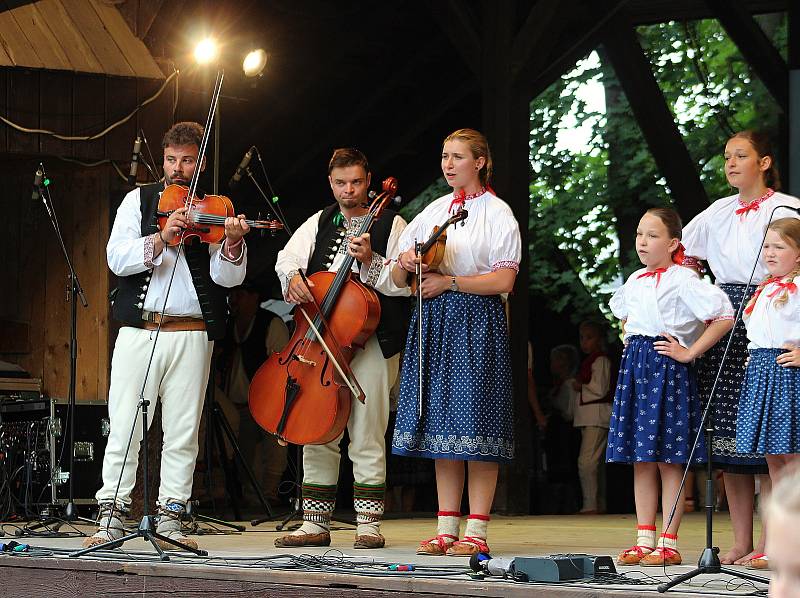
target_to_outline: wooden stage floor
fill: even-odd
[[[413,552],[418,541],[434,534],[434,518],[389,519],[383,525],[387,548],[370,551],[352,549],[353,529],[335,529],[330,548],[276,549],[272,543],[277,534],[272,521],[239,533],[205,533],[195,536],[208,557],[197,557],[171,552],[169,562],[160,562],[148,544],[138,539],[125,543],[124,548],[71,559],[67,554],[81,545],[81,537],[13,537],[14,525],[3,524],[4,543],[12,539],[30,544],[30,553],[0,553],[0,595],[25,595],[37,597],[154,596],[186,597],[231,595],[298,597],[366,596],[384,598],[408,595],[427,597],[458,596],[550,596],[557,597],[656,596],[656,585],[693,568],[706,538],[703,514],[688,514],[681,529],[680,546],[686,565],[664,568],[617,567],[620,576],[605,582],[591,581],[552,584],[515,582],[496,578],[474,579],[467,574],[469,567],[466,559],[418,556]],[[613,556],[621,549],[632,544],[635,519],[633,515],[493,517],[489,540],[495,557],[534,556],[579,553]],[[720,574],[699,576],[666,594],[676,597],[766,595],[766,586]],[[715,516],[715,545],[729,548],[732,538],[727,512]],[[388,571],[389,564],[414,564],[417,570],[409,573]],[[91,533],[91,526],[78,526],[80,530]],[[214,531],[204,523],[199,530]]]

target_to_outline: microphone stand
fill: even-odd
[[[67,300],[71,302],[70,351],[70,368],[67,418],[69,422],[69,438],[68,442],[69,458],[69,494],[63,517],[58,517],[53,513],[59,513],[61,506],[57,503],[56,488],[56,468],[51,468],[50,484],[51,488],[51,503],[45,510],[43,520],[27,528],[30,532],[54,524],[56,533],[63,522],[83,521],[93,523],[91,519],[79,517],[74,501],[74,446],[76,403],[76,370],[78,350],[77,335],[77,299],[85,309],[89,306],[86,297],[64,242],[57,215],[48,186],[47,178],[42,164],[39,164],[45,183],[38,186],[34,196],[38,193],[54,231],[69,272],[68,276],[69,296]],[[55,451],[54,443],[50,448]]]
[[[705,431],[706,449],[706,545],[699,559],[697,567],[691,571],[680,575],[657,587],[659,593],[664,593],[677,585],[702,574],[716,574],[723,573],[746,580],[768,584],[770,579],[721,566],[718,547],[713,546],[713,515],[715,502],[712,457],[712,448],[714,428],[710,415],[712,405],[723,367],[733,340],[734,330],[741,319],[741,315],[753,283],[753,278],[759,262],[764,241],[775,213],[779,209],[787,209],[800,214],[800,209],[789,206],[780,205],[773,208],[766,226],[748,282],[734,318],[734,326],[731,330],[724,350],[716,376],[704,408],[701,424]],[[687,460],[686,467],[665,528],[668,529],[675,515],[678,501],[683,491],[688,473],[699,442],[700,432],[698,432]]]

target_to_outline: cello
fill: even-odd
[[[357,349],[361,348],[375,331],[379,322],[381,310],[377,293],[357,280],[352,271],[355,258],[348,254],[337,272],[320,271],[308,276],[315,285],[308,287],[315,301],[298,305],[294,311],[295,331],[283,351],[271,355],[252,377],[249,393],[249,409],[255,421],[265,430],[285,442],[301,445],[310,444],[324,444],[337,438],[343,431],[349,418],[352,396],[364,403],[365,397],[348,366]],[[383,182],[383,191],[374,199],[356,237],[367,233],[396,193],[398,181],[391,176]]]

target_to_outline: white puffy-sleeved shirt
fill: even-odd
[[[783,289],[776,283],[770,283],[764,287],[757,299],[754,308],[748,317],[745,313],[744,321],[750,342],[747,348],[781,348],[786,343],[791,343],[800,347],[800,291],[795,287],[794,292],[789,292],[787,302],[776,307],[775,301],[783,295]],[[783,278],[784,284],[789,279]]]
[[[776,191],[772,196],[757,205],[758,207],[737,216],[736,211],[744,206],[739,200],[738,194],[717,200],[694,218],[683,229],[682,240],[686,255],[706,260],[716,279],[717,284],[732,283],[747,284],[754,264],[760,255],[762,239],[772,211],[777,206],[786,205],[800,209],[800,199]],[[752,281],[762,280],[769,274],[760,259]],[[796,212],[784,209],[777,209],[772,220],[787,217],[799,217]]]
[[[320,210],[305,221],[294,233],[284,248],[278,254],[275,269],[281,282],[283,293],[285,298],[289,282],[301,269],[305,271],[314,252],[319,222],[323,210]],[[352,268],[353,272],[358,274],[361,282],[388,296],[409,296],[408,287],[397,287],[392,280],[390,260],[374,251],[371,263],[362,265],[354,259]],[[341,236],[341,242],[328,270],[337,273],[348,255],[346,251],[349,240],[357,234],[367,216],[357,216],[346,222],[347,228],[345,234]],[[399,254],[398,244],[401,234],[406,227],[406,222],[401,216],[395,215],[387,244],[387,254],[392,257]]]
[[[727,296],[721,289],[702,279],[691,269],[672,264],[660,276],[641,276],[648,271],[644,268],[633,273],[622,287],[618,288],[609,304],[614,315],[625,322],[625,338],[635,335],[658,336],[665,332],[676,338],[682,346],[689,348],[702,334],[707,322],[734,318],[734,310]]]
[[[437,271],[446,276],[466,276],[486,274],[504,268],[512,269],[518,272],[521,259],[521,240],[518,223],[511,209],[504,201],[487,191],[481,195],[467,200],[464,207],[469,212],[466,220],[448,227],[444,258]],[[400,253],[414,247],[416,242],[424,243],[429,239],[435,226],[441,226],[453,214],[450,209],[454,194],[448,194],[433,201],[411,221],[400,238]]]
[[[127,194],[118,208],[106,250],[108,266],[114,274],[120,277],[134,275],[153,268],[152,276],[143,303],[143,310],[157,312],[163,310],[166,315],[202,318],[202,312],[187,262],[182,252],[178,258],[177,247],[166,247],[158,256],[153,257],[154,244],[152,235],[141,236],[141,203],[138,187]],[[211,280],[222,287],[233,287],[242,283],[246,274],[247,248],[243,240],[241,247],[242,254],[236,261],[229,260],[222,251],[223,244],[208,244]],[[162,304],[176,258],[178,262],[166,306]],[[195,238],[194,243],[200,242]]]

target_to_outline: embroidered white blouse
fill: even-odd
[[[782,296],[784,291],[775,283],[767,284],[758,296],[753,310],[749,315],[745,314],[743,318],[747,331],[747,335],[750,342],[747,348],[780,348],[786,343],[792,343],[800,347],[800,291],[789,292],[787,302],[779,306],[775,306],[775,300]],[[783,278],[784,283],[789,279]],[[769,296],[776,293],[773,297]]]
[[[736,210],[742,207],[738,194],[717,200],[694,218],[683,229],[682,241],[686,255],[706,260],[718,284],[730,283],[747,284],[754,264],[760,253],[762,239],[772,211],[776,206],[785,205],[800,209],[800,199],[776,191],[774,194],[759,205],[758,209],[737,215]],[[759,261],[753,279],[754,283],[763,280],[768,274],[764,265]],[[799,217],[796,212],[784,209],[777,209],[772,220],[787,217]]]
[[[438,272],[447,276],[466,276],[486,274],[504,268],[512,269],[518,272],[521,259],[521,240],[518,223],[511,209],[504,201],[487,191],[478,197],[467,199],[464,208],[469,212],[466,220],[448,227],[445,254]],[[435,226],[440,226],[455,212],[450,210],[453,194],[448,194],[433,201],[409,223],[400,238],[399,246],[400,252],[413,248],[416,242],[424,243],[429,239]]]
[[[118,208],[106,250],[108,266],[116,276],[127,276],[137,274],[153,268],[151,279],[142,299],[142,306],[145,311],[160,311],[164,308],[164,313],[176,316],[202,317],[202,313],[189,268],[184,255],[180,255],[166,306],[163,301],[177,254],[176,247],[168,247],[153,259],[154,243],[152,235],[141,236],[141,208],[140,193],[138,187],[127,194]],[[245,277],[247,261],[246,246],[243,241],[241,258],[233,262],[224,255],[221,244],[209,244],[210,274],[213,281],[222,287],[233,287],[241,284]]]
[[[623,286],[617,289],[610,302],[610,308],[616,317],[625,321],[625,338],[635,335],[658,336],[665,332],[676,338],[685,347],[690,347],[702,334],[707,322],[734,318],[734,311],[729,299],[721,289],[702,279],[691,269],[672,264],[660,277],[652,276],[640,277],[647,269],[642,268],[631,275]]]
[[[322,209],[307,219],[294,233],[285,246],[278,254],[275,269],[281,282],[283,294],[285,298],[289,282],[299,269],[306,269],[315,249],[319,220]],[[392,280],[390,260],[374,251],[371,264],[361,264],[354,260],[352,270],[359,275],[360,280],[386,296],[407,296],[409,292],[408,287],[397,287]],[[356,235],[366,216],[359,216],[351,219],[349,223],[345,222],[347,229],[340,236],[338,248],[335,253],[328,255],[328,270],[337,273],[347,256],[346,250],[349,239]],[[387,246],[387,256],[395,257],[399,254],[398,243],[401,234],[407,225],[401,216],[395,215]]]

